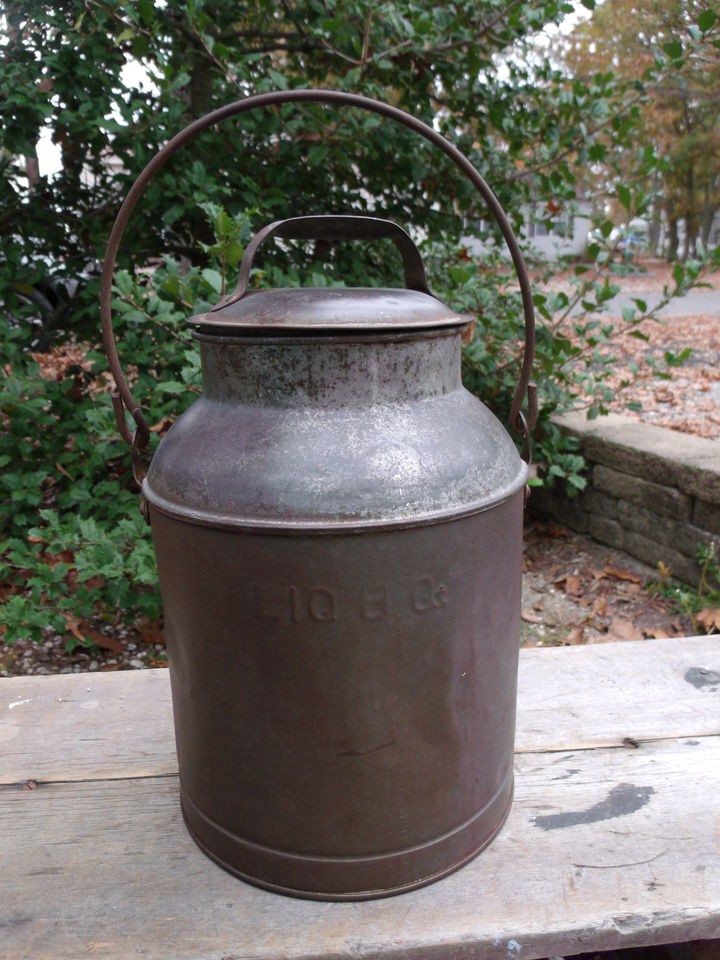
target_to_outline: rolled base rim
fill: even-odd
[[[396,854],[353,858],[305,858],[275,850],[271,851],[272,865],[270,870],[251,872],[231,863],[216,851],[216,847],[227,846],[228,832],[203,815],[186,793],[181,791],[181,812],[190,836],[205,855],[227,872],[252,885],[269,891],[294,898],[324,901],[360,901],[394,896],[426,886],[453,873],[472,860],[493,841],[505,823],[512,805],[513,779],[511,775],[487,805],[468,824],[449,834],[409,851],[401,851]],[[353,883],[353,876],[361,875],[382,865],[397,876],[389,885]],[[303,868],[312,876],[320,863],[326,883],[300,880]],[[246,845],[242,838],[233,837],[239,849]],[[284,873],[286,882],[279,879]]]

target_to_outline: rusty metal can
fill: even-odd
[[[430,883],[474,857],[499,830],[510,808],[520,604],[522,517],[527,468],[502,424],[461,384],[461,338],[468,321],[429,294],[419,253],[402,229],[387,221],[355,217],[307,217],[271,224],[247,246],[237,289],[209,312],[191,319],[202,355],[203,395],[177,420],[158,448],[141,487],[149,508],[165,614],[183,813],[194,840],[222,867],[251,882],[290,895],[335,900],[383,896]],[[330,239],[390,236],[402,254],[407,289],[289,289],[248,292],[248,279],[258,245],[271,236]]]

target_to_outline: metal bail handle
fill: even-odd
[[[486,182],[463,153],[430,126],[398,108],[371,98],[339,91],[318,89],[298,89],[253,95],[220,108],[196,120],[177,134],[153,157],[140,174],[127,195],[119,211],[109,238],[103,265],[100,296],[101,318],[104,345],[117,390],[112,394],[117,425],[122,437],[132,446],[136,463],[140,464],[142,451],[149,443],[150,432],[148,424],[127,383],[122,370],[113,333],[111,309],[113,276],[120,244],[130,217],[150,181],[179,148],[211,126],[231,117],[257,109],[265,109],[288,103],[320,103],[354,107],[381,115],[410,129],[440,149],[471,182],[479,192],[503,235],[517,275],[522,297],[525,325],[524,348],[521,372],[510,408],[510,427],[523,437],[523,457],[529,459],[530,434],[537,417],[536,388],[530,381],[534,352],[534,309],[529,279],[520,248],[504,210]],[[126,410],[136,423],[135,432],[129,430],[125,415]],[[526,395],[528,406],[523,415],[522,408]]]
[[[421,255],[407,232],[394,222],[385,219],[353,215],[321,215],[290,218],[272,223],[261,229],[247,245],[241,263],[237,284],[234,290],[211,309],[210,313],[224,308],[240,300],[246,293],[255,256],[261,244],[272,237],[287,239],[311,240],[321,239],[334,241],[341,240],[363,240],[388,238],[393,240],[402,258],[407,288],[432,295],[428,287]]]

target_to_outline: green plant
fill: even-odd
[[[698,546],[697,557],[700,573],[697,589],[672,580],[669,571],[661,567],[661,577],[655,588],[663,595],[673,600],[677,611],[690,618],[694,629],[699,633],[707,633],[720,632],[720,560],[717,543],[713,541],[709,544]]]

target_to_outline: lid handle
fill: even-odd
[[[401,254],[405,275],[406,288],[432,295],[428,287],[421,256],[415,244],[405,230],[393,222],[385,219],[353,215],[318,215],[291,218],[274,222],[264,227],[254,236],[245,249],[240,268],[238,281],[234,291],[211,308],[211,313],[224,308],[240,300],[247,292],[254,258],[261,243],[273,237],[287,239],[311,240],[316,239],[333,240],[362,240],[391,238]]]

